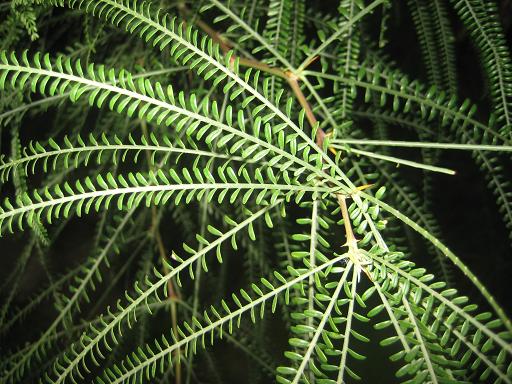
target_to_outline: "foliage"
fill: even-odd
[[[457,175],[443,164],[445,150],[468,151],[496,199],[497,209],[512,239],[512,186],[508,170],[512,148],[512,66],[496,5],[480,0],[410,0],[406,2],[342,0],[324,6],[303,0],[202,1],[76,0],[14,0],[0,5],[0,91],[0,167],[2,259],[7,271],[1,287],[0,336],[7,347],[1,347],[0,383],[24,383],[225,382],[230,369],[240,382],[316,383],[323,384],[365,381],[373,359],[390,361],[380,365],[394,374],[398,383],[512,382],[512,323],[505,310],[467,265],[466,255],[456,256],[442,241],[443,225],[433,206],[441,194],[432,175]],[[453,22],[457,17],[478,54],[486,95],[479,113],[460,87]],[[421,67],[413,76],[390,59],[387,50],[395,18],[405,17],[416,33]],[[247,361],[251,369],[227,368],[234,361]],[[18,300],[26,288],[35,291],[27,301]],[[231,360],[232,349],[244,355]],[[423,179],[420,188],[411,173]]]

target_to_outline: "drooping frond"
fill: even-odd
[[[349,38],[345,39],[339,45],[338,60],[336,64],[339,75],[349,79],[355,79],[359,62],[360,40],[360,34],[356,25],[351,25],[351,21],[357,12],[361,10],[364,6],[363,2],[354,0],[341,0],[338,9],[341,21],[339,27],[343,28],[344,24],[349,25],[347,32]],[[337,110],[335,114],[338,118],[339,126],[343,127],[342,123],[347,119],[352,109],[352,104],[354,95],[349,85],[343,85],[338,89],[333,89],[337,99],[336,106]]]
[[[442,0],[434,0],[428,3],[429,7],[429,12],[432,22],[436,45],[440,64],[439,69],[442,74],[442,84],[439,85],[443,88],[447,90],[450,94],[457,95],[457,80],[455,50],[454,42],[455,38],[452,29],[448,14],[447,4]]]
[[[131,209],[111,232],[108,233],[109,237],[105,244],[102,245],[98,253],[90,258],[87,262],[83,264],[81,271],[74,276],[74,282],[69,285],[69,296],[63,295],[57,304],[59,315],[54,319],[52,323],[31,347],[22,357],[6,370],[10,374],[21,377],[26,369],[30,367],[32,360],[36,359],[42,361],[51,345],[50,338],[59,328],[68,327],[72,324],[72,319],[73,313],[80,310],[81,302],[86,302],[90,301],[88,292],[95,290],[97,284],[101,282],[102,276],[100,269],[104,264],[108,264],[108,257],[111,253],[117,239],[123,231],[135,209]]]
[[[462,367],[466,367],[479,373],[481,380],[485,380],[491,375],[497,379],[509,381],[506,373],[509,368],[512,351],[510,347],[510,331],[496,331],[504,326],[502,322],[496,319],[489,321],[489,313],[474,314],[478,307],[470,302],[466,296],[457,296],[457,290],[452,288],[445,289],[445,283],[432,281],[433,275],[426,274],[424,269],[415,267],[410,261],[400,259],[400,255],[380,256],[370,253],[376,268],[375,276],[386,279],[376,288],[389,294],[389,299],[370,312],[371,317],[385,309],[386,304],[396,308],[395,321],[399,321],[403,317],[404,328],[412,331],[412,337],[405,340],[414,340],[408,352],[403,351],[394,356],[393,359],[405,359],[406,365],[399,371],[399,375],[414,375],[420,382],[424,381],[441,382],[447,379],[464,380],[466,373]],[[394,336],[383,341],[386,346],[399,342],[401,337]],[[380,324],[379,328],[383,329],[392,325],[394,321],[387,321]],[[485,359],[479,351],[482,347],[485,351]],[[471,340],[467,338],[468,333],[476,336]],[[467,365],[468,360],[474,360],[479,362]],[[486,368],[480,369],[482,363]]]
[[[242,157],[230,156],[197,149],[187,149],[182,142],[175,146],[166,135],[162,140],[158,140],[155,134],[151,132],[150,142],[143,136],[137,141],[130,134],[126,145],[116,134],[110,139],[104,134],[97,138],[90,134],[85,140],[78,134],[76,144],[72,143],[69,138],[65,135],[63,148],[51,138],[46,146],[38,142],[30,142],[28,146],[22,149],[23,157],[6,160],[0,157],[0,180],[4,183],[18,170],[22,170],[28,175],[40,172],[39,164],[44,173],[57,170],[61,166],[68,167],[73,164],[77,169],[80,164],[87,166],[90,162],[98,164],[109,161],[115,164],[119,154],[122,161],[126,161],[130,158],[136,163],[142,157],[141,153],[149,153],[153,162],[156,162],[157,156],[162,157],[167,154],[172,154],[179,158],[182,155],[191,155],[197,157],[203,156],[209,158],[229,159],[233,161],[245,161]]]
[[[372,68],[361,68],[358,77],[362,80],[366,76],[366,81],[357,80],[351,81],[342,77],[337,77],[321,75],[315,72],[313,75],[339,80],[361,89],[364,93],[365,100],[370,101],[372,97],[377,97],[380,101],[380,106],[384,107],[388,103],[392,105],[393,114],[398,115],[394,121],[416,127],[418,121],[425,119],[429,120],[440,119],[442,127],[446,127],[447,133],[442,133],[439,137],[456,137],[461,144],[475,145],[492,143],[494,145],[503,145],[510,146],[511,142],[508,137],[497,131],[495,119],[491,116],[489,124],[484,124],[474,118],[477,106],[467,99],[459,105],[453,95],[447,103],[447,93],[437,90],[434,86],[429,89],[417,81],[411,82],[398,71],[383,67],[381,63]],[[491,186],[492,192],[496,195],[498,204],[503,213],[503,219],[509,229],[511,220],[510,214],[511,197],[507,180],[500,175],[500,167],[494,169],[491,164],[500,160],[491,160],[490,155],[476,149],[474,153],[477,163],[482,169]],[[413,117],[409,119],[401,117],[409,115]],[[378,82],[382,82],[383,86],[378,86]],[[391,121],[388,116],[387,121]]]
[[[510,138],[510,133],[512,122],[512,101],[510,96],[512,88],[512,62],[509,49],[499,20],[496,6],[493,1],[469,0],[451,0],[452,5],[472,37],[473,42],[479,51],[481,64],[488,81],[496,116],[502,133]]]
[[[291,179],[287,173],[282,173],[286,184],[279,184],[280,179],[271,173],[268,182],[264,181],[263,174],[259,169],[252,176],[242,168],[240,180],[234,169],[226,163],[224,167],[218,168],[217,178],[206,169],[201,172],[191,172],[184,168],[178,173],[172,168],[167,175],[160,170],[146,174],[138,173],[129,173],[125,176],[119,175],[115,178],[110,172],[105,177],[98,175],[95,181],[88,177],[81,181],[77,180],[74,186],[66,182],[51,189],[46,189],[42,196],[35,190],[31,193],[26,193],[18,197],[12,203],[7,198],[0,209],[0,226],[7,225],[9,231],[13,232],[13,225],[17,225],[22,230],[25,222],[29,224],[47,222],[51,224],[54,219],[68,216],[72,210],[77,216],[113,206],[120,210],[128,210],[144,201],[145,206],[165,204],[172,198],[174,204],[178,205],[182,201],[188,203],[193,199],[201,199],[205,194],[210,202],[215,198],[220,205],[225,199],[233,202],[240,196],[244,202],[253,197],[258,204],[267,199],[273,203],[279,198],[294,199],[298,202],[306,192],[317,193],[329,193],[328,188],[303,187],[297,179]]]
[[[381,108],[389,104],[393,112],[400,112],[404,114],[411,114],[428,121],[438,117],[441,121],[441,126],[446,128],[453,132],[462,126],[469,131],[473,130],[481,132],[479,134],[495,142],[510,145],[510,139],[496,131],[493,118],[488,125],[473,118],[474,111],[468,117],[468,111],[474,106],[469,99],[458,104],[456,96],[450,96],[433,86],[429,88],[417,81],[412,81],[406,76],[397,71],[392,71],[378,64],[373,67],[361,66],[356,80],[350,80],[340,76],[334,76],[306,70],[304,74],[348,84],[361,92],[368,103],[374,95],[379,101]]]
[[[420,0],[408,0],[407,3],[415,25],[419,43],[426,67],[428,83],[440,87],[444,87],[442,74],[443,68],[440,64],[434,33],[435,34],[431,19],[429,14],[430,10],[428,6],[429,2]]]
[[[224,57],[220,51],[219,45],[213,43],[211,39],[204,36],[200,39],[198,32],[190,26],[186,27],[168,15],[162,16],[158,13],[154,13],[149,3],[140,5],[135,2],[129,2],[125,3],[108,0],[97,2],[89,1],[77,4],[76,0],[71,0],[65,3],[71,7],[77,6],[91,12],[96,12],[117,26],[121,24],[132,33],[138,33],[146,42],[159,47],[160,51],[168,46],[175,59],[183,64],[187,65],[207,80],[215,76],[214,84],[227,81],[222,91],[226,92],[234,87],[238,89],[231,94],[231,100],[247,93],[248,97],[244,101],[243,105],[251,104],[254,108],[256,100],[262,105],[256,111],[266,108],[295,131],[298,136],[304,140],[324,156],[309,136],[301,129],[280,109],[272,103],[275,99],[259,92],[257,87],[259,75],[258,71],[247,70],[243,75],[239,72],[238,60],[231,61],[232,50]],[[365,8],[360,14],[359,18],[376,6]],[[385,1],[379,0],[375,4]],[[55,4],[62,4],[58,0]],[[267,90],[266,85],[262,89]],[[96,10],[98,6],[101,10]]]
[[[278,53],[284,57],[289,57],[289,42],[291,35],[292,23],[291,19],[292,15],[293,1],[287,0],[271,0],[268,7],[267,15],[268,17],[266,26],[264,32],[264,37]],[[274,57],[270,63],[272,65],[276,65]]]

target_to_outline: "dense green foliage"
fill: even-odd
[[[512,323],[505,310],[481,282],[479,274],[467,267],[465,255],[455,255],[443,242],[442,225],[432,203],[444,195],[432,176],[457,177],[442,161],[445,151],[468,151],[494,197],[505,229],[512,240],[512,186],[507,168],[512,150],[512,61],[495,3],[485,0],[343,0],[328,2],[297,0],[198,1],[80,0],[14,0],[0,3],[0,194],[0,245],[4,279],[0,285],[0,383],[198,383],[227,381],[331,384],[352,382],[390,373],[396,382],[432,383],[479,382],[512,383]],[[463,95],[458,74],[454,22],[465,30],[476,54],[473,63],[482,78],[481,109]],[[420,56],[416,79],[390,58],[389,37],[397,18],[408,21]],[[226,368],[245,362],[250,369]]]

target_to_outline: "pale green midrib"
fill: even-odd
[[[452,309],[452,310],[471,323],[478,329],[482,330],[487,336],[493,340],[509,353],[512,355],[512,345],[503,340],[500,336],[496,334],[486,326],[467,313],[461,308],[454,304],[453,304],[451,300],[447,299],[437,291],[431,288],[420,280],[411,275],[379,256],[368,253],[368,256],[403,276],[405,279],[409,280],[444,304]]]
[[[110,320],[114,317],[111,315],[100,317],[94,319],[89,322],[83,322],[79,324],[75,325],[68,329],[61,330],[49,336],[51,343],[60,338],[69,337],[70,333],[78,332],[86,330],[89,326],[91,324],[96,326],[100,326],[102,320]],[[158,310],[169,305],[169,302],[154,302],[148,304],[151,310]],[[17,356],[26,354],[28,350],[32,347],[29,345],[18,351],[9,357],[9,360],[15,360]],[[146,312],[147,314],[147,309],[145,305],[142,305],[135,310],[138,312]],[[177,301],[178,303],[183,305],[184,302],[180,301]],[[4,364],[2,361],[0,364]]]
[[[508,193],[503,189],[503,185],[495,173],[495,169],[489,161],[485,153],[480,150],[475,150],[474,155],[478,157],[476,158],[482,161],[482,162],[489,171],[484,175],[491,178],[492,182],[495,186],[495,190],[494,193],[498,195],[498,204],[500,207],[504,207],[505,212],[508,223],[506,222],[507,227],[512,225],[512,205],[508,199]],[[462,134],[466,139],[467,142],[472,143],[472,139],[467,137],[466,133]],[[510,228],[512,231],[512,227]]]
[[[402,164],[410,167],[417,168],[429,171],[442,173],[450,175],[454,175],[456,171],[446,168],[442,167],[434,166],[400,158],[396,157],[358,149],[356,148],[348,148],[344,146],[332,145],[333,148],[345,151],[348,153],[352,153],[381,160],[398,164]]]
[[[399,211],[382,201],[377,199],[363,191],[360,194],[371,202],[378,205],[383,209],[391,214],[412,228],[429,241],[459,268],[464,275],[467,276],[472,283],[479,291],[496,313],[505,325],[508,331],[512,332],[512,322],[487,289],[467,266],[445,245],[429,232],[415,222]]]
[[[413,326],[414,333],[422,351],[423,359],[426,365],[433,384],[437,384],[438,382],[432,363],[430,354],[425,344],[425,341],[421,332],[419,329],[416,319],[413,313],[407,300],[403,294],[402,296],[402,302],[406,310],[408,316]]]
[[[347,48],[345,52],[345,63],[344,74],[350,76],[349,71],[351,64],[352,58],[353,38],[357,38],[359,36],[353,37],[352,31],[353,25],[351,24],[348,30],[349,37],[347,40]],[[341,118],[345,119],[347,113],[348,95],[349,90],[347,87],[343,87],[342,91],[341,89],[342,95]],[[350,3],[349,21],[352,19],[354,11],[355,0],[351,0]]]
[[[493,169],[487,159],[486,154],[481,151],[500,151],[502,148],[504,152],[508,152],[512,150],[512,146],[508,145],[497,146],[493,145],[488,145],[472,144],[473,141],[464,133],[463,136],[469,144],[449,144],[439,143],[434,147],[448,146],[452,149],[471,149],[475,154],[489,170]],[[505,207],[506,215],[508,222],[512,224],[512,205],[508,202],[507,193],[504,189],[500,181],[493,172],[490,172],[493,182],[496,186],[495,192],[498,196],[498,204]],[[405,125],[409,125],[416,127],[413,122],[405,120],[395,116],[377,115],[374,117],[393,120]],[[333,140],[333,142],[349,142],[351,141],[356,142],[359,140],[353,140],[350,139],[346,140]],[[366,117],[367,113],[357,114]],[[368,142],[378,142],[378,140],[374,141],[368,139]],[[396,143],[394,142],[390,142],[382,141],[382,143]],[[374,114],[369,114],[370,116],[374,116]],[[436,143],[427,143],[431,145]],[[447,138],[442,137],[443,139],[447,140]],[[512,323],[511,325],[511,332],[512,330]],[[417,128],[421,128],[419,125]]]
[[[43,301],[45,297],[50,295],[52,293],[61,285],[78,273],[81,269],[81,266],[76,268],[61,276],[58,280],[53,282],[50,286],[43,291],[39,293],[36,297],[29,302],[29,304],[22,308],[0,328],[0,334],[2,334],[10,328],[15,323],[28,312],[30,311],[32,307]]]
[[[260,145],[299,164],[315,173],[320,175],[339,185],[339,182],[314,166],[298,157],[292,155],[288,152],[281,149],[260,139],[233,128],[227,125],[207,117],[150,97],[122,88],[108,84],[64,73],[29,67],[21,66],[0,64],[0,70],[4,69],[8,71],[26,72],[36,74],[40,74],[44,76],[60,78],[77,83],[81,83],[96,88],[100,88],[115,93],[124,95],[130,98],[138,100],[174,112],[178,113],[206,124],[214,126]]]
[[[497,187],[494,191],[498,196],[498,202],[500,205],[505,207],[506,215],[508,222],[512,223],[512,205],[508,201],[507,196],[507,192],[503,189],[502,185],[497,177],[491,171],[491,177]],[[507,149],[512,148],[512,146],[488,146],[476,144],[472,144],[472,139],[467,138],[464,133],[465,140],[471,144],[450,144],[454,146],[456,145],[465,146],[471,147],[473,151],[487,168],[491,170],[490,165],[487,160],[486,154],[481,152],[484,150],[490,150],[496,148],[503,148]],[[413,123],[393,116],[381,115],[377,115],[376,118],[382,118],[395,120],[402,124],[407,125],[413,125]],[[364,113],[359,115],[366,117],[367,113]],[[511,325],[511,332],[512,330],[512,323]],[[374,114],[369,114],[372,116]]]
[[[416,220],[420,221],[427,228],[428,232],[434,234],[436,232],[431,223],[426,216],[421,210],[419,205],[414,203],[411,199],[408,193],[397,183],[393,179],[386,169],[379,166],[379,163],[370,157],[369,160],[375,166],[376,166],[380,173],[389,181],[389,185],[401,196],[407,204],[406,210],[407,208],[410,214],[415,214]],[[444,255],[434,244],[434,248],[439,257]],[[337,140],[333,140],[334,143]]]
[[[323,102],[319,95],[312,86],[307,77],[303,77],[302,81],[310,91],[313,95],[315,99],[319,104],[324,111],[328,119],[331,123],[334,130],[336,124],[330,112]],[[377,242],[380,247],[384,250],[388,249],[382,237],[376,227],[374,222],[368,214],[368,213],[363,210],[363,214],[367,220],[369,224],[371,230],[374,235]],[[358,197],[357,194],[353,194],[353,198],[356,203],[361,209],[362,203]],[[355,187],[353,183],[349,180],[348,184],[352,191]],[[357,162],[352,163],[356,169],[360,172],[360,168]]]
[[[305,7],[304,3],[301,2],[305,0],[296,0],[293,5],[293,14],[292,18],[293,26],[291,34],[292,34],[292,41],[290,45],[290,55],[292,56],[291,61],[291,65],[294,66],[297,59],[298,53],[299,41],[299,9],[301,5]],[[303,12],[305,12],[303,8]],[[304,21],[302,18],[302,22]]]
[[[428,228],[428,232],[433,234],[436,231],[432,227],[424,212],[421,211],[421,205],[417,204],[412,200],[407,192],[403,189],[401,185],[393,181],[392,175],[387,172],[387,170],[381,168],[380,171],[390,184],[391,185],[390,189],[394,190],[396,192],[400,195],[408,205],[410,214],[413,215],[415,214],[418,221],[422,222],[425,227]],[[434,248],[437,250],[437,247]]]
[[[417,8],[417,16],[419,20],[420,26],[424,33],[418,33],[420,40],[423,37],[424,44],[419,43],[420,47],[424,45],[426,49],[422,50],[426,52],[426,60],[428,64],[427,70],[433,81],[436,86],[441,86],[442,82],[440,78],[438,70],[440,66],[437,64],[439,64],[435,58],[436,56],[434,52],[435,48],[433,47],[434,41],[430,38],[432,30],[431,25],[427,28],[427,23],[424,19],[424,9],[422,9],[422,4],[418,4],[418,0],[410,0],[410,2],[414,2]]]
[[[0,172],[5,169],[9,169],[27,163],[38,160],[42,158],[46,158],[74,153],[92,152],[101,151],[122,151],[126,150],[141,151],[146,150],[156,152],[173,152],[187,154],[191,154],[219,158],[237,160],[251,160],[236,156],[230,156],[213,152],[172,147],[152,145],[140,144],[99,144],[97,145],[76,146],[72,148],[66,147],[59,150],[55,150],[47,151],[19,158],[15,160],[7,161],[4,164],[0,165]]]
[[[447,21],[444,18],[443,12],[440,5],[439,0],[432,0],[435,8],[435,12],[437,16],[438,24],[437,22],[439,36],[438,40],[440,40],[439,44],[441,47],[442,52],[441,57],[444,57],[445,72],[446,78],[448,81],[448,87],[449,91],[453,94],[457,94],[457,86],[456,73],[454,64],[450,58],[450,48],[448,47],[449,41],[449,34],[447,26],[443,21]]]
[[[92,266],[88,269],[87,273],[80,283],[79,287],[74,292],[73,296],[67,302],[66,306],[60,310],[58,316],[35,343],[31,345],[30,349],[3,377],[9,377],[13,374],[18,371],[19,367],[23,368],[26,362],[39,350],[40,346],[46,344],[48,336],[50,336],[75,304],[80,297],[82,293],[86,288],[87,284],[94,275],[97,269],[106,256],[109,248],[113,245],[115,240],[119,234],[121,229],[125,226],[129,219],[135,211],[136,206],[126,214],[116,231],[111,237],[100,255],[96,259]],[[0,214],[0,222],[3,220]]]
[[[352,115],[361,118],[366,118],[370,119],[383,120],[389,123],[398,123],[398,125],[411,127],[419,132],[424,132],[434,136],[435,132],[426,127],[419,124],[420,120],[412,120],[415,118],[411,118],[410,120],[404,118],[397,114],[390,113],[389,111],[372,109],[367,109],[365,110],[358,110],[350,112]]]
[[[272,367],[268,365],[268,363],[261,358],[261,357],[257,355],[247,347],[241,342],[236,339],[236,338],[229,334],[224,335],[228,341],[232,343],[243,351],[252,358],[256,360],[261,366],[269,371],[272,371]],[[182,300],[177,300],[177,303],[183,306],[189,311],[193,312],[193,310],[187,302]],[[203,316],[200,312],[196,312],[195,316],[202,320],[204,320]],[[167,304],[165,301],[159,304]]]
[[[236,346],[256,360],[263,367],[270,371],[273,369],[263,360],[259,358],[259,356],[255,355],[241,343],[232,336],[227,333],[226,338]],[[157,302],[147,303],[151,311],[158,310],[169,306],[171,302],[166,301],[162,302]],[[103,320],[111,320],[115,317],[112,315],[107,315],[102,317],[98,317],[90,322],[96,326],[100,326]],[[69,336],[70,330],[62,330],[49,337],[56,340],[60,338]],[[71,331],[75,332],[84,331],[89,327],[89,323],[83,323],[74,326]],[[13,361],[17,357],[26,353],[31,348],[28,346],[18,351],[13,355],[8,358]],[[192,310],[185,301],[180,300],[176,300],[176,303],[182,306],[189,311]],[[142,304],[134,310],[137,312],[147,313],[146,305]],[[201,313],[195,314],[200,318],[202,318]],[[5,362],[1,362],[2,365]]]
[[[510,143],[511,142],[498,132],[494,130],[490,127],[479,121],[474,119],[470,116],[467,116],[457,111],[450,110],[450,109],[436,103],[430,102],[430,99],[422,98],[421,100],[425,100],[426,104],[431,103],[431,106],[444,111],[446,114],[446,111],[451,111],[451,114],[457,116],[459,119],[467,121],[471,124],[491,133],[505,142]],[[410,84],[406,84],[405,88],[411,93],[405,96],[406,98],[415,97],[416,90]],[[379,76],[388,81],[389,77],[386,72],[380,72]],[[392,78],[395,85],[402,87],[402,85],[399,78]],[[375,74],[374,68],[366,68],[364,69],[370,73]],[[410,99],[419,103],[419,101],[412,98]],[[367,84],[371,86],[371,83],[362,83]],[[366,87],[363,84],[362,87]]]
[[[478,156],[489,170],[490,172],[486,173],[486,176],[490,176],[492,179],[495,187],[498,192],[498,196],[503,200],[500,206],[505,208],[506,215],[508,218],[509,225],[512,224],[512,204],[510,204],[507,198],[509,194],[503,189],[503,185],[494,172],[494,168],[489,162],[486,156],[481,151],[477,151]]]
[[[466,336],[462,334],[455,328],[450,324],[447,323],[446,318],[440,318],[435,311],[431,314],[436,320],[443,323],[445,327],[455,334],[456,337],[462,342],[477,356],[483,360],[485,364],[489,367],[501,378],[507,383],[511,384],[511,380],[505,376],[505,374],[474,345],[467,340]]]
[[[337,383],[344,383],[344,374],[346,370],[346,365],[347,355],[349,348],[350,340],[350,336],[352,329],[352,324],[357,291],[356,293],[358,275],[361,271],[356,271],[354,268],[352,279],[351,295],[352,297],[349,303],[348,311],[346,317],[345,333],[344,334],[338,373],[337,379]],[[359,266],[354,267],[359,269]]]
[[[472,150],[493,151],[512,152],[512,146],[508,146],[476,144],[443,143],[435,142],[419,142],[405,141],[383,140],[376,140],[364,139],[360,140],[356,139],[335,139],[329,142],[335,144],[352,144],[374,146],[385,146],[400,147],[421,148],[449,149],[458,150],[467,150],[474,151]]]
[[[3,176],[4,180],[10,176],[6,175],[14,168],[18,168],[21,164],[34,162],[34,166],[39,159],[54,157],[58,158],[62,155],[65,159],[67,154],[76,153],[80,154],[89,153],[89,155],[84,155],[87,159],[93,152],[112,151],[141,151],[146,150],[154,152],[177,153],[188,154],[207,157],[239,161],[250,164],[256,164],[250,157],[233,156],[214,152],[158,145],[136,144],[92,144],[83,146],[67,147],[57,150],[51,150],[27,156],[14,160],[7,161],[2,164],[0,159],[0,177]],[[257,163],[268,166],[268,162],[259,162]],[[291,167],[287,169],[296,171],[296,168]],[[25,168],[29,167],[29,164],[24,164]],[[74,158],[70,161],[75,161]],[[277,166],[275,164],[272,168]]]
[[[345,282],[349,272],[353,266],[351,261],[349,262],[346,267],[344,272],[340,279],[332,296],[327,307],[323,310],[323,314],[321,319],[311,340],[307,350],[303,357],[302,361],[297,371],[293,380],[292,384],[298,384],[308,363],[321,335],[328,320]]]
[[[278,22],[276,23],[277,27],[275,35],[273,40],[273,44],[277,51],[279,52],[281,47],[280,40],[282,39],[280,38],[281,32],[282,22],[281,20],[283,16],[284,7],[285,3],[288,0],[278,0],[279,2],[279,12],[277,18]],[[276,83],[278,79],[274,76],[272,76],[271,79],[271,96],[273,100],[275,97],[276,89],[275,89],[277,84]],[[269,10],[270,8],[270,3],[269,5]]]
[[[329,45],[334,41],[349,28],[365,16],[371,12],[378,6],[388,0],[376,0],[355,15],[348,23],[338,30],[312,52],[308,56],[302,63],[294,73],[301,75],[304,71],[307,64],[311,60],[321,52]]]
[[[264,98],[261,100],[258,93],[251,87],[247,85],[246,89],[255,96],[272,110],[293,128],[299,135],[304,138],[307,143],[320,154],[326,163],[333,167],[337,173],[347,185],[349,190],[355,188],[355,186],[325,152],[320,148],[301,130],[278,109]],[[298,69],[293,69],[287,61],[286,66],[294,73],[301,73],[304,69],[304,63],[308,62],[313,57],[327,46],[346,30],[371,11],[386,0],[376,0],[371,4],[360,12],[342,28],[339,30],[320,46],[316,48],[315,53],[310,55],[301,65]],[[223,6],[216,0],[209,0],[212,2],[218,7],[223,9],[227,14],[228,12],[233,16],[237,16]],[[252,30],[248,27],[249,30]]]
[[[248,32],[270,52],[277,59],[289,70],[294,70],[294,67],[290,64],[286,58],[285,58],[269,44],[265,38],[264,38],[252,28],[248,25],[234,13],[228,8],[223,5],[223,4],[216,0],[208,0],[213,4],[231,18],[237,23],[245,30]]]
[[[312,275],[317,273],[326,268],[346,258],[347,256],[343,255],[335,258],[313,269],[309,270],[304,274],[299,276],[264,295],[252,301],[248,304],[234,311],[220,319],[212,323],[193,334],[166,348],[150,357],[146,360],[140,363],[140,365],[123,374],[110,383],[111,384],[121,383],[136,372],[158,360],[175,349],[187,344],[191,340],[196,339],[202,335],[214,330],[224,323],[241,315],[248,310],[257,306],[263,303],[272,297],[300,282]]]
[[[306,134],[278,108],[269,101],[252,87],[244,81],[235,73],[229,70],[224,66],[186,40],[165,28],[160,23],[146,17],[121,4],[108,0],[100,0],[109,5],[113,8],[117,8],[122,10],[127,14],[144,22],[164,34],[170,36],[170,38],[177,41],[202,58],[217,68],[227,76],[231,78],[244,89],[250,93],[255,97],[274,113],[290,127],[316,152],[317,152],[328,165],[333,168],[336,172],[349,187],[346,187],[333,177],[327,173],[322,176],[329,178],[331,182],[338,185],[347,192],[354,189],[355,187],[342,171],[322,149]],[[376,0],[375,2],[357,15],[352,21],[355,22],[385,0]],[[313,167],[315,173],[324,173]],[[72,7],[71,3],[72,2],[68,1]]]
[[[217,190],[232,189],[257,189],[280,190],[316,192],[328,192],[330,188],[318,187],[310,187],[297,185],[252,183],[197,183],[199,184],[159,185],[142,186],[134,187],[116,188],[97,191],[87,192],[32,204],[6,211],[0,215],[0,222],[10,217],[54,206],[76,201],[107,196],[112,196],[136,193],[137,194],[144,194],[152,192],[168,191],[189,190],[199,189],[204,190],[213,189]]]
[[[280,46],[280,42],[282,22],[278,22],[277,24],[277,28],[276,33],[274,39],[274,45],[277,49],[279,51]],[[285,2],[288,0],[279,0],[280,2],[279,13],[278,20],[281,20],[283,16]]]
[[[48,188],[48,189],[62,182],[65,175],[69,173],[76,168],[73,167],[75,166],[71,166],[67,168],[61,173],[56,175],[56,176],[49,180],[48,184],[42,187],[33,190],[33,191],[37,191],[38,194],[44,194],[45,189]],[[4,222],[0,227],[0,233],[4,233],[6,229],[7,223],[8,222]]]
[[[310,269],[315,267],[317,263],[316,260],[316,254],[318,245],[319,227],[319,203],[320,203],[318,199],[314,199],[312,203],[311,218],[310,234],[309,257],[309,263],[308,268]],[[312,274],[308,280],[308,289],[307,298],[308,302],[307,304],[310,311],[314,309],[315,300],[314,302],[316,288],[315,283],[315,278]],[[307,317],[307,325],[312,327],[314,326],[312,317]],[[311,332],[307,334],[308,342],[312,335]],[[312,338],[309,345],[313,345],[314,341]],[[309,360],[309,357],[305,358],[305,360]]]
[[[393,311],[391,306],[388,300],[383,293],[383,289],[377,281],[373,281],[373,284],[376,288],[376,290],[385,308],[392,323],[396,333],[406,353],[408,353],[411,349],[407,341],[407,339],[404,333],[400,327],[399,322],[396,316]]]
[[[42,99],[31,102],[32,103],[22,105],[16,108],[6,112],[0,114],[0,122],[8,116],[17,114],[18,113],[43,104],[50,103],[53,101],[66,98],[70,95],[70,92],[65,92],[65,93],[57,95],[46,97]],[[150,77],[159,75],[164,74],[176,72],[188,69],[188,67],[178,67],[176,68],[170,68],[159,70],[152,71],[138,74],[133,74],[132,79]],[[110,82],[107,83],[111,84]]]
[[[309,255],[309,259],[310,267],[316,267],[316,254],[318,242],[319,212],[318,214],[319,203],[319,199],[314,199],[312,203],[311,220],[310,236]],[[313,310],[314,302],[314,294],[315,290],[314,279],[311,275],[309,280],[308,297],[308,308]]]
[[[422,98],[415,95],[403,93],[392,89],[358,80],[348,79],[338,76],[326,74],[314,71],[306,70],[302,74],[306,76],[309,75],[327,78],[328,80],[338,81],[357,86],[367,89],[368,88],[373,90],[413,101],[421,105],[422,104],[438,110],[448,115],[455,116],[454,120],[459,120],[466,121],[474,126],[490,133],[501,140],[508,145],[512,145],[510,141],[502,135],[483,123],[459,112],[438,104],[427,98]]]

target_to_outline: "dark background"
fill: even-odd
[[[442,226],[442,237],[451,250],[460,257],[481,280],[502,306],[511,314],[512,306],[512,295],[510,295],[512,266],[511,241],[498,211],[495,198],[470,154],[462,151],[445,151],[441,165],[458,171],[455,176],[435,175],[434,180],[435,189],[433,209]],[[484,83],[478,63],[478,57],[465,30],[455,16],[451,14],[452,24],[456,32],[457,61],[460,96],[469,97],[478,104],[480,116],[486,116],[490,109]],[[421,63],[421,56],[412,24],[403,6],[392,18],[388,34],[389,43],[386,49],[402,70],[417,78],[425,80],[425,75]],[[87,241],[94,233],[95,217],[88,217],[74,222],[72,227],[68,228],[51,252],[50,259],[54,256],[56,270],[65,270],[79,262],[88,252]],[[32,260],[21,279],[20,289],[13,303],[14,307],[22,304],[46,283],[37,260]],[[250,368],[250,362],[234,349],[220,342],[214,351],[219,351],[230,364],[222,368],[226,379],[233,378],[234,383]],[[8,236],[0,239],[0,254],[3,266],[0,272],[0,281],[8,275],[21,244],[18,239]],[[512,40],[512,0],[500,1],[500,14],[509,44]],[[377,362],[373,359],[375,363],[371,369],[360,367],[370,383],[376,382],[385,383],[387,377],[380,368],[385,365],[386,361]],[[33,323],[30,329],[16,329],[7,339],[2,341],[7,348],[15,346],[21,340],[26,340],[27,333],[37,329],[39,324]],[[473,286],[466,279],[458,278],[457,286],[474,301],[485,307]],[[53,313],[42,308],[32,320],[45,325]],[[28,137],[37,130],[38,120],[27,123],[24,136]],[[327,9],[334,9],[338,1],[317,2],[316,7]],[[286,343],[286,335],[271,333],[277,345]],[[8,131],[3,130],[2,153],[7,153]],[[410,182],[417,185],[421,183],[421,172],[410,175]],[[376,351],[369,349],[369,360]],[[425,265],[429,265],[429,260],[421,260]],[[64,259],[58,255],[68,255]],[[238,267],[234,264],[233,271]],[[228,292],[233,290],[226,287]]]

